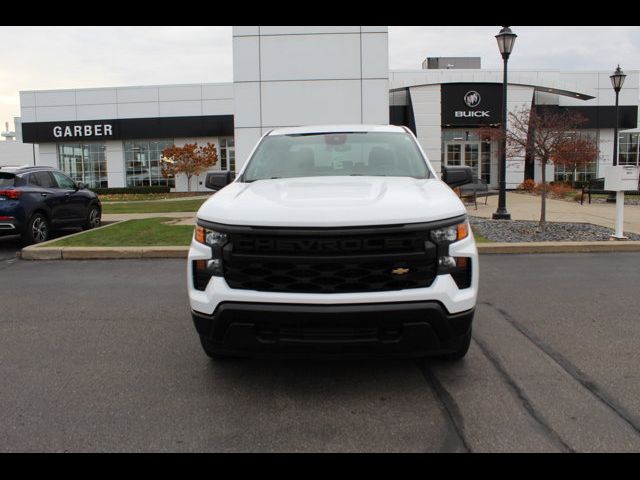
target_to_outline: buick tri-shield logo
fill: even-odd
[[[465,104],[469,107],[473,108],[477,107],[480,103],[481,102],[481,98],[480,94],[476,91],[470,91],[465,94],[464,99]]]

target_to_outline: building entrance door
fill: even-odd
[[[491,185],[494,176],[493,172],[495,163],[492,158],[493,155],[492,142],[488,141],[474,140],[459,140],[456,139],[445,142],[445,165],[450,166],[467,166],[472,168],[474,176],[485,180],[487,184]]]

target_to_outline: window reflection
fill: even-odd
[[[105,145],[98,143],[83,143],[71,144],[63,143],[57,145],[58,161],[59,169],[68,175],[74,180],[84,183],[90,188],[106,188],[108,185]]]
[[[175,187],[175,177],[170,177],[166,178],[162,176],[160,161],[163,150],[173,145],[175,141],[167,139],[159,139],[157,140],[137,140],[124,142],[124,151],[126,178],[127,186],[133,187],[140,186],[164,186]]]

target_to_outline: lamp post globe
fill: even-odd
[[[516,40],[517,36],[508,26],[504,26],[496,37],[499,49],[503,57],[505,56],[508,58],[512,51]]]
[[[618,163],[618,139],[619,117],[619,93],[624,83],[626,76],[621,69],[619,64],[615,71],[610,77],[611,83],[616,95],[615,107],[616,115],[616,119],[614,131],[614,141],[613,164],[615,167]]]
[[[502,122],[501,156],[499,168],[499,191],[498,208],[491,218],[510,221],[511,217],[506,208],[506,136],[507,130],[506,126],[507,120],[507,67],[508,59],[513,49],[517,36],[508,26],[504,26],[496,37],[498,47],[503,59],[503,77]]]

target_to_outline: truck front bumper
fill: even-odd
[[[456,351],[469,333],[474,315],[474,309],[459,313],[450,314],[439,302],[434,301],[337,305],[309,305],[227,302],[220,303],[212,316],[192,311],[193,320],[198,333],[209,341],[218,354],[252,356],[337,356],[342,357],[368,355],[412,357],[447,354]]]

